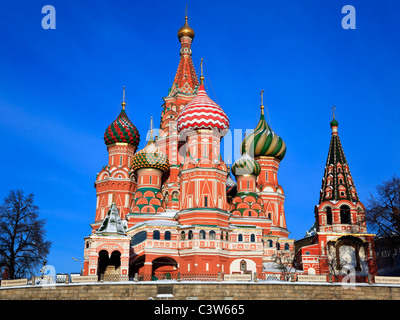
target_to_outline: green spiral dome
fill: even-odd
[[[258,124],[252,133],[247,136],[242,143],[241,148],[242,153],[246,152],[250,155],[255,157],[265,156],[274,157],[280,160],[284,158],[286,151],[286,147],[285,143],[282,138],[272,131],[272,130],[268,125],[264,117],[263,108],[262,106],[261,116]]]

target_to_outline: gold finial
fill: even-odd
[[[125,86],[123,86],[123,102],[121,103],[123,111],[124,109],[125,111],[125,104],[126,106],[125,99]]]
[[[264,90],[261,90],[261,94],[260,92],[261,98],[261,104],[260,108],[261,110],[261,114],[264,115],[264,109],[263,100],[263,96]]]
[[[185,36],[191,38],[193,41],[195,33],[193,29],[189,27],[188,22],[187,10],[187,6],[186,4],[185,15],[185,23],[178,31],[178,38],[180,39]]]
[[[204,80],[203,69],[203,58],[201,58],[201,62],[200,67],[201,71],[200,82],[201,85],[204,84]]]

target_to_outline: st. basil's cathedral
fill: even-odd
[[[285,142],[266,122],[262,101],[260,119],[252,132],[244,137],[240,148],[241,156],[230,167],[221,156],[221,141],[229,129],[229,118],[222,108],[209,97],[205,89],[203,72],[198,79],[192,60],[192,44],[195,34],[185,17],[184,26],[177,31],[181,47],[179,65],[171,87],[163,102],[158,135],[156,137],[152,118],[146,146],[139,151],[140,134],[126,112],[124,98],[119,116],[106,128],[104,139],[108,153],[108,162],[97,175],[95,185],[97,195],[96,212],[91,235],[85,238],[83,274],[103,276],[108,274],[131,278],[137,275],[178,275],[253,274],[279,270],[274,257],[284,254],[295,255],[295,241],[289,238],[284,209],[285,194],[278,180],[278,170],[286,152]],[[365,208],[359,200],[337,132],[338,122],[334,119],[332,123],[332,139],[324,175],[320,202],[315,210],[316,222],[306,245],[297,250],[296,267],[307,273],[328,273],[329,252],[334,252],[334,262],[343,254],[354,261],[358,272],[373,272],[375,257],[373,246],[373,235],[367,233],[364,220]]]

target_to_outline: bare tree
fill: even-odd
[[[34,203],[34,196],[31,192],[27,197],[21,189],[11,190],[0,207],[0,257],[5,270],[4,274],[9,279],[13,279],[25,277],[33,274],[37,268],[46,263],[45,260],[50,250],[51,242],[45,240],[45,220],[39,220],[39,209]]]
[[[273,261],[277,264],[279,269],[281,270],[281,273],[283,280],[288,281],[290,280],[291,272],[295,270],[294,265],[294,255],[292,252],[286,251],[279,251],[279,250],[274,254],[272,256],[272,261]]]
[[[390,180],[382,182],[382,185],[377,186],[378,197],[376,198],[371,194],[366,204],[366,220],[371,230],[379,236],[383,236],[400,235],[400,178],[395,175]]]

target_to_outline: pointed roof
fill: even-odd
[[[184,25],[178,32],[178,37],[181,44],[180,56],[180,60],[176,74],[171,88],[168,96],[172,96],[178,92],[186,94],[194,94],[199,82],[193,63],[192,58],[191,44],[193,40],[194,36],[194,32],[188,25],[186,16]]]
[[[115,203],[116,202],[113,202],[110,207],[100,227],[96,232],[96,234],[105,235],[126,235],[125,228],[126,230],[126,221],[121,219],[119,213],[119,211]]]
[[[358,196],[343,149],[338,133],[338,122],[334,117],[330,124],[332,132],[328,155],[323,178],[320,198],[319,203],[320,204],[325,201],[333,201],[348,200],[354,202],[358,202],[359,200]]]

